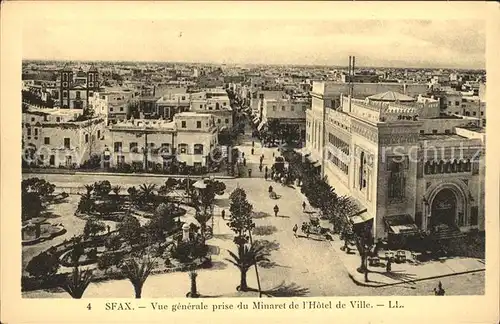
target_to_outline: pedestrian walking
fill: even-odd
[[[248,177],[251,178],[252,173],[252,169],[248,169]]]
[[[110,233],[110,229],[111,229],[109,224],[108,226],[107,224],[107,229],[108,235]]]
[[[254,148],[255,144],[254,140],[253,142],[252,140],[252,148]]]
[[[243,158],[243,166],[246,166],[246,158]]]
[[[273,152],[273,159],[275,156],[275,152]]]
[[[436,296],[444,296],[445,294],[445,290],[443,289],[441,281],[439,281],[438,286],[437,288],[434,288],[434,292]]]
[[[251,149],[251,154],[254,155],[254,148]]]
[[[293,228],[294,236],[297,237],[297,233],[298,227],[296,223]]]
[[[268,191],[270,194],[273,190],[273,187],[271,186],[268,187]]]
[[[265,181],[267,181],[268,177],[268,175],[267,170],[264,175]]]
[[[275,216],[276,217],[277,217],[279,210],[279,209],[278,205],[275,205],[273,209]]]
[[[264,155],[262,154],[260,157],[260,162],[262,165],[262,163],[264,159]]]
[[[242,153],[242,157],[244,158],[245,157],[245,153],[243,151]]]
[[[260,164],[259,167],[259,171],[262,172],[263,168],[262,164]]]
[[[269,167],[265,166],[265,172],[268,173],[268,168]]]
[[[224,208],[221,212],[221,216],[224,221],[225,219],[225,212]]]
[[[303,212],[305,212],[306,206],[305,200],[302,204],[303,210]]]

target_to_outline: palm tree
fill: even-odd
[[[88,185],[86,185],[84,186],[87,191],[87,194],[89,197],[94,189],[94,185],[92,184]]]
[[[112,190],[117,197],[120,192],[122,188],[123,187],[116,185],[118,186],[114,186],[112,189]]]
[[[77,266],[75,266],[71,275],[67,276],[66,280],[61,286],[72,298],[80,300],[91,281],[92,277],[92,270],[84,271],[80,272]]]
[[[154,184],[146,184],[144,183],[139,187],[140,193],[142,197],[144,200],[144,202],[149,203],[154,195],[154,190],[156,189],[156,185]]]
[[[131,259],[124,263],[122,270],[126,278],[128,278],[134,287],[135,294],[135,298],[140,299],[141,297],[143,285],[153,269],[155,265],[155,261],[148,258],[139,261],[135,259]]]
[[[237,290],[244,291],[248,290],[246,275],[249,268],[261,261],[265,261],[269,262],[268,255],[269,257],[269,252],[266,251],[264,246],[258,246],[254,244],[246,244],[239,250],[237,255],[230,251],[228,251],[232,259],[224,259],[236,266],[240,271],[240,284],[237,288]]]
[[[185,296],[193,298],[197,298],[200,296],[198,292],[197,291],[197,284],[196,279],[198,275],[196,271],[194,270],[193,270],[189,272],[189,274],[191,285],[190,292]]]

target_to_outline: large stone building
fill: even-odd
[[[145,153],[147,154],[148,167],[152,164],[161,165],[166,168],[174,159],[189,166],[198,167],[206,166],[211,151],[216,147],[218,142],[217,138],[218,134],[213,115],[188,112],[175,114],[172,121],[145,119],[133,119],[109,125],[109,135],[108,146],[104,155],[107,166],[113,167],[123,163],[132,164],[146,164]]]
[[[82,113],[82,109],[30,109],[23,113],[22,132],[23,154],[25,161],[32,165],[52,167],[62,167],[75,168],[80,166],[93,154],[100,154],[104,146],[106,125],[103,117],[98,117],[86,120],[79,120],[78,118]]]
[[[329,82],[314,82],[312,94],[312,107],[307,112],[306,155],[338,193],[352,196],[366,212],[357,217],[357,221],[371,223],[375,237],[380,238],[415,232],[417,228],[434,235],[453,236],[471,230],[484,230],[484,187],[485,173],[484,162],[485,134],[479,119],[471,117],[443,116],[437,100],[415,96],[416,91],[406,91],[402,93],[391,91],[358,99],[338,94],[338,85],[334,85],[331,92]],[[358,90],[354,84],[354,94]]]
[[[129,104],[134,97],[134,92],[128,89],[118,91],[114,91],[98,92],[94,93],[92,97],[89,98],[89,107],[93,109],[95,114],[105,116],[106,124],[109,122],[121,121],[126,120],[129,113]]]

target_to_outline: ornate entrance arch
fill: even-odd
[[[432,202],[431,209],[431,226],[439,225],[440,224],[453,225],[457,223],[457,198],[454,192],[450,188],[446,188],[439,191],[434,198]]]

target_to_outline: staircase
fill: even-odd
[[[440,224],[437,229],[437,230],[432,232],[431,236],[432,236],[433,240],[437,241],[454,239],[459,238],[466,236],[466,234],[461,232],[458,227],[454,224],[452,225],[444,224]]]

